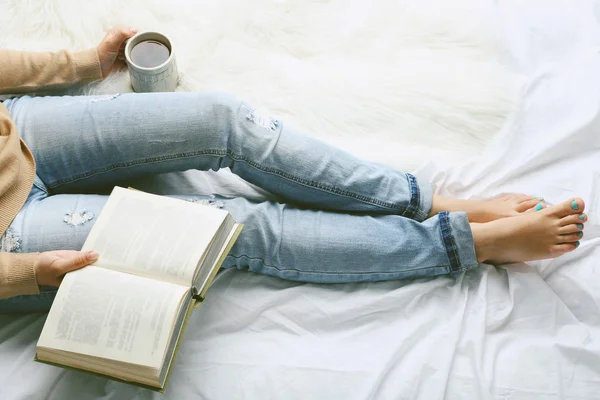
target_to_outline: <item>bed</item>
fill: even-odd
[[[367,5],[363,2],[256,2],[250,7],[239,2],[203,2],[199,25],[211,39],[219,35],[209,20],[236,10],[222,25],[235,37],[208,49],[203,46],[198,59],[181,57],[182,90],[199,90],[222,86],[251,100],[359,156],[415,172],[420,179],[431,181],[439,193],[467,198],[519,192],[543,195],[551,205],[576,195],[584,198],[589,218],[580,249],[558,259],[497,267],[486,265],[457,277],[359,284],[316,285],[288,282],[243,271],[221,271],[202,306],[193,313],[165,395],[83,374],[32,362],[36,343],[46,315],[0,316],[0,399],[144,399],[148,398],[199,399],[600,399],[600,222],[596,211],[600,205],[600,8],[598,1],[491,1],[395,2],[395,25],[371,29],[364,21],[387,23],[391,4]],[[61,17],[79,7],[76,2],[42,2],[38,5],[0,1],[0,47],[21,34],[21,48],[52,47],[34,39],[46,31],[56,35],[64,45],[84,46],[94,44],[92,31],[100,26],[71,26]],[[140,182],[138,187],[164,193],[219,193],[262,198],[268,195],[224,171],[216,173],[191,171]],[[157,2],[132,15],[140,3],[94,3],[96,7],[113,7],[97,20],[123,22],[129,14],[148,30],[172,26]],[[36,21],[18,24],[33,7],[69,26],[58,28],[50,20],[34,35],[30,29]],[[128,90],[124,74],[81,90],[86,93]],[[260,60],[248,60],[251,71],[217,67],[236,65],[230,51],[246,58],[254,48]],[[283,18],[289,29],[277,36],[263,36],[260,29]],[[281,38],[311,24],[322,34],[322,42],[314,32],[300,40]],[[316,88],[295,92],[309,81],[321,85],[324,95],[311,104]],[[403,58],[379,53],[396,43]],[[384,39],[394,31],[403,38],[401,44]],[[328,27],[327,17],[346,25],[335,24],[336,33]],[[392,66],[399,75],[378,76]],[[348,86],[354,75],[368,81]],[[444,68],[431,67],[435,60],[444,61]],[[347,68],[332,80],[342,64]],[[255,9],[268,8],[267,17]],[[181,38],[190,32],[177,31]]]

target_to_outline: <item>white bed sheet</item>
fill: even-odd
[[[505,62],[522,76],[522,90],[516,110],[490,149],[478,159],[455,167],[429,163],[418,171],[419,177],[431,179],[440,192],[464,197],[483,196],[515,191],[544,195],[552,204],[576,195],[584,197],[590,217],[580,249],[555,260],[496,268],[485,265],[464,275],[426,280],[326,286],[293,283],[245,272],[227,271],[220,274],[203,306],[194,313],[174,369],[166,398],[245,399],[333,399],[600,399],[600,239],[600,216],[596,211],[600,205],[600,31],[594,2],[538,1],[521,2],[516,0],[494,5],[498,32],[506,43]],[[154,393],[110,381],[31,362],[45,316],[32,315],[17,317],[0,316],[0,399],[124,399],[161,397]],[[191,190],[199,184],[206,191],[225,183],[229,194],[241,193],[258,198],[264,194],[225,174],[186,173],[159,179],[163,189]]]

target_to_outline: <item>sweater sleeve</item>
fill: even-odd
[[[21,93],[36,90],[42,90],[55,89],[102,79],[101,67],[96,48],[72,53],[66,51],[52,52],[27,52],[8,50],[0,50],[0,94],[10,94]]]
[[[34,263],[39,253],[14,253],[0,252],[0,299],[7,298],[19,295],[30,294],[39,294],[39,290],[34,271]]]

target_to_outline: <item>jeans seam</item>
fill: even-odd
[[[307,271],[295,268],[282,268],[275,265],[270,265],[265,263],[264,259],[260,257],[251,257],[246,255],[242,255],[236,256],[230,254],[226,257],[230,257],[236,259],[245,258],[251,260],[257,260],[261,262],[264,266],[268,268],[272,268],[282,272],[290,271],[299,272],[304,274],[327,275],[365,275],[379,274],[384,275],[397,275],[399,271],[366,271],[362,272],[340,271]],[[438,266],[420,267],[404,270],[401,272],[411,272],[415,271],[439,268],[445,268],[448,266],[442,265]]]
[[[414,219],[416,218],[419,209],[420,197],[420,191],[416,179],[412,174],[406,173],[406,177],[409,183],[410,197],[409,203],[402,215],[407,218]]]
[[[452,274],[456,274],[464,270],[461,264],[456,243],[449,220],[449,212],[440,212],[438,215],[442,237],[446,251],[448,256],[450,268]]]
[[[373,205],[394,210],[405,209],[402,215],[407,213],[406,209],[410,207],[413,202],[413,195],[408,207],[403,207],[399,205],[385,202],[355,193],[343,190],[333,187],[298,178],[292,175],[271,167],[265,167],[228,150],[207,149],[198,151],[182,153],[171,155],[157,157],[153,157],[115,164],[100,168],[97,168],[88,172],[75,175],[67,179],[58,180],[50,184],[46,184],[50,189],[54,189],[61,185],[66,184],[95,175],[111,171],[117,169],[178,159],[195,157],[204,155],[225,156],[230,156],[233,160],[243,162],[250,166],[263,172],[274,174],[301,185],[333,194],[352,198]],[[417,196],[417,205],[419,200]]]

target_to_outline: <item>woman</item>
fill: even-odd
[[[259,115],[248,105],[227,95],[187,93],[160,93],[113,96],[12,98],[0,105],[0,236],[0,311],[48,310],[58,286],[64,274],[93,262],[100,255],[75,251],[80,248],[106,200],[104,193],[115,185],[127,185],[137,178],[154,174],[191,169],[209,170],[227,167],[242,178],[279,196],[280,202],[254,203],[242,198],[220,199],[226,210],[246,226],[223,266],[243,268],[287,279],[312,282],[352,282],[421,277],[460,272],[477,266],[479,262],[507,263],[555,257],[577,248],[586,218],[583,201],[579,197],[546,209],[543,200],[523,195],[509,195],[489,201],[466,201],[435,196],[428,185],[420,185],[412,175],[360,160],[285,126],[280,121]],[[37,89],[51,89],[105,78],[117,63],[125,41],[136,29],[112,29],[96,49],[75,53],[29,53],[0,50],[0,93],[14,93]]]

